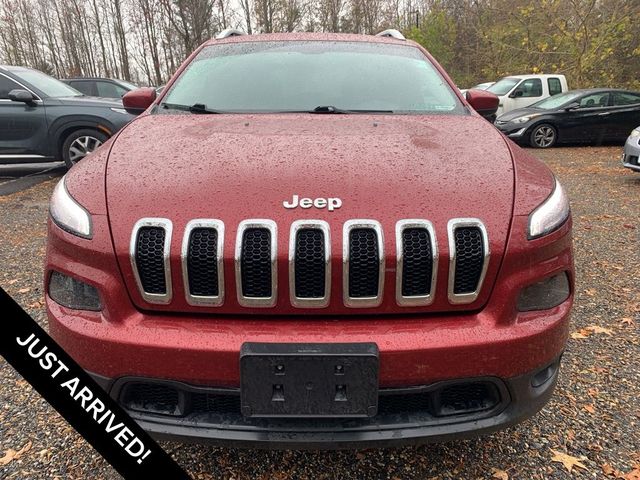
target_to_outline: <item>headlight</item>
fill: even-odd
[[[90,239],[92,236],[92,223],[90,214],[79,204],[75,200],[69,193],[66,188],[65,183],[66,175],[57,184],[52,195],[50,203],[50,214],[54,222],[62,229],[70,233],[81,237]]]
[[[524,123],[528,122],[532,119],[536,117],[540,116],[540,114],[532,114],[527,116],[519,117],[517,118],[512,120],[513,123]]]
[[[548,198],[531,213],[529,217],[528,238],[533,239],[547,234],[555,230],[566,221],[569,216],[570,211],[570,207],[568,199],[560,183],[554,177],[555,183],[554,190]]]
[[[630,137],[639,137],[640,135],[640,129],[638,128],[635,129],[631,131]]]

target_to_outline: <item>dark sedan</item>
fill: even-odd
[[[606,142],[624,142],[633,128],[640,124],[640,92],[609,89],[586,89],[584,90],[575,90],[547,98],[528,107],[511,111],[497,118],[495,124],[497,128],[510,138],[518,143],[540,148],[548,148],[560,143],[579,143],[600,144]]]
[[[123,80],[98,77],[80,77],[76,78],[61,79],[61,81],[71,86],[75,89],[86,95],[91,96],[109,98],[121,98],[128,92],[139,88],[137,85]]]
[[[87,97],[71,87],[39,71],[23,67],[0,66],[0,163],[26,163],[62,160],[70,167],[104,142],[134,117],[123,108],[121,100]]]

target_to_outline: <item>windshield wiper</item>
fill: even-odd
[[[220,114],[225,112],[223,112],[206,108],[206,105],[200,103],[196,103],[190,106],[186,105],[177,104],[169,103],[162,103],[161,106],[165,109],[171,109],[192,112],[190,113],[205,114]]]
[[[320,106],[316,107],[308,113],[327,114],[339,114],[362,113],[395,113],[391,110],[365,109],[341,109],[330,105],[325,106]]]

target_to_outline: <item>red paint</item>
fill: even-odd
[[[125,109],[131,113],[139,113],[147,109],[153,103],[156,98],[156,90],[150,87],[146,87],[130,91],[123,96],[123,105]]]
[[[497,111],[499,104],[499,98],[494,94],[487,91],[475,89],[471,89],[466,92],[465,98],[473,109],[479,113],[489,114],[493,114]]]
[[[381,352],[380,386],[420,385],[441,379],[493,375],[505,378],[528,372],[556,358],[565,347],[572,298],[548,311],[517,313],[516,300],[521,289],[554,273],[568,271],[573,282],[570,220],[556,232],[530,242],[526,237],[528,215],[550,194],[554,180],[547,167],[512,144],[474,111],[467,115],[311,115],[307,114],[223,115],[141,115],[102,148],[72,169],[67,178],[68,191],[93,215],[94,239],[76,238],[49,222],[46,277],[55,269],[77,277],[99,288],[105,307],[102,312],[78,312],[61,307],[46,297],[52,335],[85,369],[110,377],[130,375],[170,378],[211,386],[238,386],[238,353],[243,342],[376,342]],[[288,297],[288,244],[290,223],[304,218],[326,220],[331,227],[332,281],[330,306],[323,309],[293,308]],[[237,304],[233,256],[238,222],[250,218],[270,218],[278,224],[278,300],[275,308],[245,308]],[[342,225],[354,217],[378,220],[383,227],[386,268],[384,298],[381,307],[362,309],[345,308],[342,301]],[[216,218],[225,222],[225,303],[219,307],[193,307],[185,302],[179,254],[185,224],[193,218]],[[429,219],[435,227],[439,251],[438,280],[434,303],[426,307],[399,307],[395,300],[395,222],[409,218]],[[173,222],[171,253],[173,300],[169,306],[148,305],[141,297],[135,285],[129,259],[129,242],[133,224],[142,217],[165,217]],[[482,292],[473,304],[452,306],[446,298],[449,254],[446,229],[449,218],[480,217],[488,230],[491,258]],[[286,40],[395,42],[399,40],[364,36],[316,34],[276,34],[228,38],[221,42]],[[281,203],[296,194],[311,198],[341,197],[342,207],[331,212],[326,209],[285,209]],[[125,104],[145,109],[151,93],[125,98]],[[470,94],[476,107],[489,104],[491,99]],[[194,57],[195,51],[167,85],[166,91]],[[442,68],[436,65],[462,102],[466,103]]]

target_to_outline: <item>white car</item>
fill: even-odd
[[[640,126],[632,131],[625,144],[622,160],[623,166],[637,172],[640,172]]]
[[[460,89],[461,93],[465,94],[468,90],[476,89],[481,90],[486,90],[490,87],[496,83],[494,82],[484,82],[476,85],[468,89]]]
[[[565,76],[557,74],[532,74],[528,75],[515,75],[504,77],[486,90],[498,96],[500,100],[499,106],[497,112],[497,116],[512,110],[526,107],[545,98],[568,91],[568,84]]]

